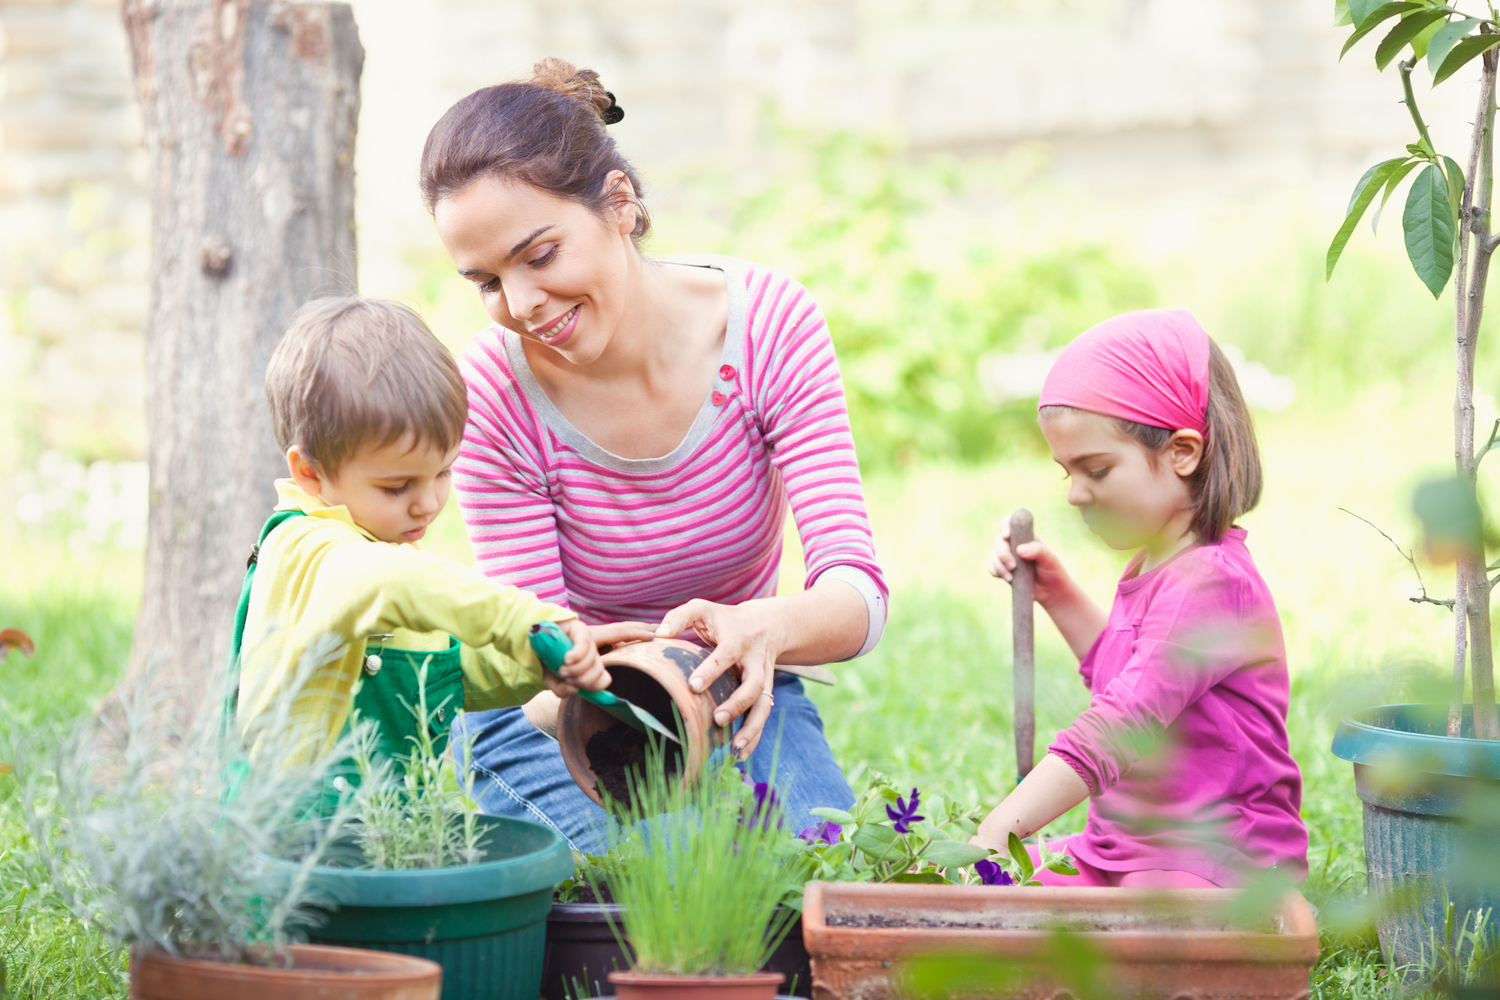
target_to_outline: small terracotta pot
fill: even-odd
[[[678,976],[617,971],[609,974],[608,981],[616,987],[616,996],[621,1000],[776,1000],[776,987],[784,981],[784,974],[762,972],[739,976]]]
[[[673,705],[680,714],[686,737],[682,773],[684,786],[698,778],[714,750],[724,743],[724,730],[714,725],[713,712],[740,685],[738,668],[728,670],[702,693],[693,693],[686,680],[711,651],[684,640],[658,639],[647,642],[621,644],[610,649],[601,657],[612,678],[610,691],[656,716],[667,728],[676,730]],[[589,740],[601,731],[623,723],[579,697],[564,700],[558,716],[558,739],[566,767],[579,786],[593,801],[603,804],[597,775],[590,764],[586,750]]]
[[[440,1000],[443,971],[439,965],[425,959],[380,951],[309,945],[291,945],[292,966],[286,968],[178,958],[156,951],[135,954],[130,963],[129,1000],[359,1000]]]

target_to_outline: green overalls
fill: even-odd
[[[413,710],[420,702],[419,669],[427,663],[426,700],[432,717],[429,731],[439,754],[446,748],[449,728],[464,699],[459,641],[451,637],[448,649],[436,652],[395,649],[379,643],[389,635],[367,637],[364,674],[356,684],[351,715],[374,723],[377,731],[376,758],[389,760],[399,775],[402,769],[400,758],[411,755],[418,732],[418,720]],[[271,532],[289,518],[304,515],[300,510],[274,511],[263,527],[249,560],[236,614],[223,727],[226,737],[232,738],[238,699],[240,658],[250,596],[260,547]],[[351,758],[334,765],[325,781],[323,808],[329,811],[348,790],[359,783],[358,768]],[[348,734],[351,722],[346,721],[343,732]]]

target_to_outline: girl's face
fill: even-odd
[[[1163,452],[1155,454],[1124,432],[1113,418],[1091,412],[1071,410],[1044,415],[1039,423],[1055,460],[1066,471],[1069,483],[1068,502],[1079,509],[1087,526],[1113,549],[1122,550],[1144,547],[1152,551],[1173,546],[1185,536],[1191,523],[1192,494],[1189,480],[1202,458],[1203,438],[1194,430],[1177,431]]]
[[[490,318],[530,341],[551,348],[575,365],[587,365],[603,355],[621,321],[627,300],[626,287],[637,253],[630,237],[637,219],[630,183],[615,171],[605,180],[606,189],[614,192],[605,217],[589,207],[523,183],[493,177],[483,178],[434,205],[435,228],[461,274],[475,284]]]

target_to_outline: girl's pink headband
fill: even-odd
[[[1039,408],[1054,405],[1069,406],[1152,426],[1173,429],[1192,429],[1206,435],[1210,346],[1209,337],[1189,311],[1178,309],[1134,311],[1110,318],[1081,334],[1063,351],[1048,373],[1039,400]]]

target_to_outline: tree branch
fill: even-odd
[[[1412,603],[1426,603],[1447,607],[1451,610],[1455,605],[1454,599],[1438,599],[1429,597],[1418,566],[1414,558],[1414,550],[1403,550],[1391,536],[1371,521],[1345,508],[1339,507],[1339,510],[1365,523],[1384,537],[1411,566],[1418,580],[1420,596],[1407,598]],[[1497,421],[1497,430],[1500,430],[1500,421]]]

